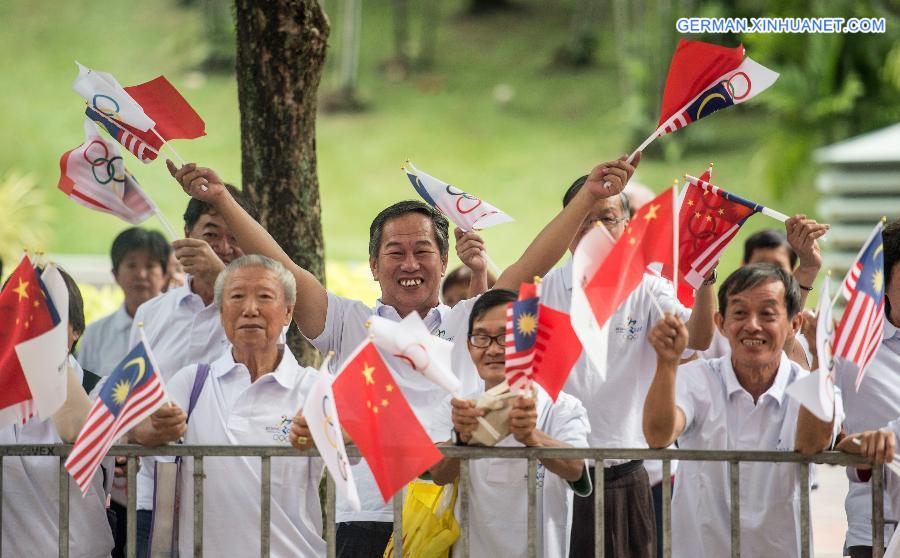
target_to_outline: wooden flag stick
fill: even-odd
[[[168,141],[163,138],[157,131],[154,126],[151,130],[157,138],[161,140],[163,146],[167,147],[179,162],[181,166],[186,165],[185,161],[175,149],[170,145]]]
[[[673,194],[673,280],[673,284],[676,297],[677,299],[678,291],[679,257],[679,232],[680,228],[679,215],[679,206],[678,201],[679,193],[678,180],[675,179],[672,186]]]

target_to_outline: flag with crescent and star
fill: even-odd
[[[883,222],[878,222],[841,285],[841,294],[848,301],[836,331],[834,354],[856,364],[858,371],[855,386],[858,390],[868,365],[882,341],[884,328],[884,293],[885,287],[883,242],[882,237]]]
[[[673,266],[673,192],[670,187],[639,209],[631,220],[623,233],[604,260],[585,285],[584,292],[589,301],[597,323],[602,327],[622,303],[641,283],[644,274],[650,265]]]
[[[376,347],[367,338],[351,355],[338,373],[332,385],[333,394],[340,423],[359,449],[373,475],[385,502],[408,483],[439,461],[442,457],[409,405]]]
[[[41,282],[31,261],[26,254],[22,259],[7,281],[0,295],[0,427],[16,423],[23,424],[34,415],[37,410],[29,384],[16,349],[20,345],[50,332],[59,321],[51,300],[45,294]],[[57,317],[54,321],[54,313]]]
[[[682,39],[673,55],[666,80],[660,117],[656,137],[663,136],[724,108],[747,101],[774,84],[779,74],[746,57],[744,46],[729,48],[703,42]]]
[[[111,446],[117,438],[126,433],[161,406],[167,399],[166,391],[157,371],[154,359],[147,343],[142,339],[124,358],[106,379],[65,464],[67,470],[86,495],[91,479]]]

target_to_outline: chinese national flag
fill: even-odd
[[[584,290],[595,316],[597,323],[602,326],[625,300],[640,284],[643,276],[650,264],[673,265],[673,192],[671,187],[639,209],[605,259],[585,286]]]
[[[9,278],[0,295],[0,426],[27,420],[30,414],[32,395],[25,375],[16,352],[17,345],[43,334],[52,329],[54,325],[48,305],[31,261],[25,256]]]
[[[555,402],[566,381],[569,374],[582,352],[582,345],[572,326],[570,315],[541,304],[538,313],[538,323],[533,364],[532,379],[543,387]]]
[[[346,363],[333,382],[333,389],[337,411],[342,425],[362,453],[386,502],[400,489],[442,458],[442,454],[436,448],[413,412],[374,345],[366,340]]]
[[[205,135],[205,124],[203,120],[170,82],[163,75],[148,82],[134,86],[124,87],[125,91],[143,108],[144,112],[154,120],[156,132],[166,140],[179,139],[194,139]]]

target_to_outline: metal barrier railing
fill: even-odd
[[[661,460],[663,476],[662,537],[664,557],[671,557],[671,461],[724,461],[730,464],[731,557],[740,557],[740,462],[796,463],[799,468],[801,528],[801,557],[810,558],[809,464],[855,465],[868,463],[864,458],[837,452],[826,452],[810,456],[780,451],[736,451],[563,448],[495,448],[469,447],[440,447],[445,456],[461,460],[458,499],[460,503],[460,537],[457,543],[468,554],[468,488],[469,460],[487,458],[528,459],[528,513],[527,540],[529,557],[537,557],[537,460],[542,458],[602,460],[606,459]],[[119,444],[110,450],[110,456],[126,456],[128,487],[136,486],[137,458],[143,456],[185,456],[194,458],[193,555],[199,557],[203,554],[203,457],[261,457],[261,475],[260,556],[268,558],[270,541],[271,457],[313,457],[319,455],[316,450],[299,451],[291,447],[273,446],[239,446],[171,445],[154,448]],[[3,457],[59,456],[59,558],[68,558],[69,492],[70,477],[63,465],[72,445],[0,445],[0,490],[2,490]],[[873,558],[882,558],[884,545],[883,492],[884,480],[882,467],[874,467],[871,479],[872,486]],[[595,515],[595,558],[604,558],[604,486],[603,468],[597,467],[593,478]],[[325,536],[328,558],[335,557],[335,487],[330,475],[327,480]],[[134,490],[128,490],[126,557],[136,558],[136,496]],[[402,556],[402,521],[394,521],[395,556]],[[396,494],[393,500],[394,518],[402,517],[402,494]],[[359,457],[358,448],[351,446],[347,448],[350,457]],[[0,553],[3,542],[0,535]]]

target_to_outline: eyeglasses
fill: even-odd
[[[492,341],[499,346],[505,348],[506,338],[506,333],[494,336],[482,335],[471,335],[467,338],[470,345],[476,348],[488,348]]]
[[[611,229],[620,223],[626,222],[629,220],[626,218],[621,218],[606,216],[602,217],[596,218],[590,218],[586,220],[588,225],[594,225],[599,222],[603,224],[606,228]]]

